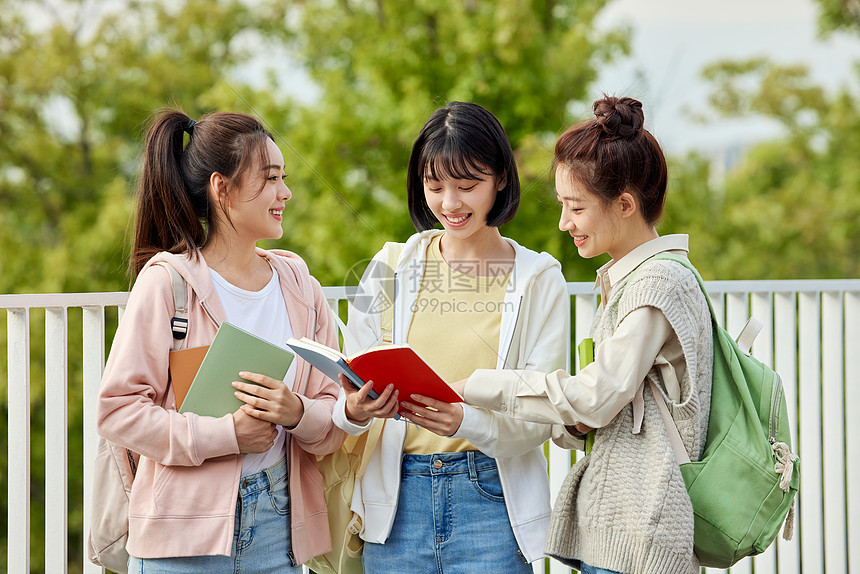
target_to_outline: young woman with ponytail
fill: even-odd
[[[573,375],[560,370],[554,372],[481,370],[454,385],[470,404],[502,412],[518,419],[563,424],[574,437],[595,429],[591,453],[579,459],[569,473],[555,502],[545,552],[584,573],[654,574],[699,572],[693,548],[693,512],[655,397],[643,388],[650,382],[666,402],[692,461],[701,456],[708,425],[712,376],[712,334],[709,307],[692,272],[675,261],[648,259],[666,251],[686,258],[689,243],[686,235],[659,236],[655,228],[664,207],[668,171],[660,145],[644,127],[642,103],[630,98],[605,97],[593,104],[594,118],[572,126],[557,141],[554,161],[557,199],[562,208],[559,229],[570,234],[581,257],[589,258],[608,253],[612,259],[596,273],[602,299],[593,323],[594,361]]]
[[[168,374],[168,355],[174,344],[170,320],[175,314],[174,296],[166,264],[175,268],[187,283],[189,327],[182,347],[209,345],[223,320],[281,346],[291,336],[310,337],[330,346],[337,346],[336,328],[322,290],[298,255],[284,251],[265,251],[256,247],[257,241],[282,237],[282,213],[292,194],[286,185],[283,154],[258,120],[240,113],[210,113],[195,121],[180,111],[164,110],[155,115],[147,131],[138,186],[134,241],[130,269],[134,284],[105,368],[97,406],[97,430],[102,436],[141,455],[129,502],[129,571],[138,573],[261,572],[301,572],[300,563],[330,548],[326,510],[315,456],[336,450],[344,436],[332,423],[331,415],[340,387],[303,361],[294,361],[283,381],[248,372],[241,376],[259,384],[233,383],[246,405],[221,419],[177,412]]]

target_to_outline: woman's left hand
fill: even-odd
[[[239,372],[241,377],[256,384],[239,381],[232,382],[236,389],[235,396],[254,408],[245,410],[250,416],[289,428],[295,427],[301,419],[304,412],[304,405],[297,395],[290,390],[284,382],[261,374],[246,372]]]
[[[463,419],[463,408],[461,403],[448,403],[414,393],[410,398],[416,402],[401,401],[400,405],[403,409],[400,414],[411,422],[441,436],[452,436],[459,428]]]

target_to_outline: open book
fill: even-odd
[[[463,398],[454,390],[408,345],[386,345],[373,348],[349,357],[334,349],[307,338],[298,339],[292,338],[287,341],[287,346],[297,354],[330,378],[339,383],[338,375],[343,374],[359,389],[368,381],[373,381],[373,390],[368,394],[375,399],[391,383],[398,392],[400,400],[411,400],[410,394],[419,394],[449,403],[462,402]]]

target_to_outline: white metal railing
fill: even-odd
[[[730,333],[737,333],[752,314],[766,325],[753,346],[753,354],[779,371],[785,387],[792,427],[793,443],[802,460],[802,477],[794,541],[779,541],[765,553],[731,567],[731,574],[743,573],[860,572],[860,415],[860,279],[784,281],[715,281],[706,283],[717,313]],[[116,309],[119,320],[128,294],[118,293],[0,295],[0,308],[5,309],[8,385],[8,483],[7,572],[18,574],[30,571],[30,362],[41,358],[31,356],[31,310],[45,311],[45,509],[45,572],[68,572],[68,419],[69,389],[82,389],[84,420],[84,527],[87,532],[92,485],[91,467],[95,454],[94,405],[105,359],[106,309]],[[573,341],[587,337],[598,301],[591,283],[570,283]],[[576,454],[549,445],[549,469],[552,492],[555,496]],[[81,309],[82,348],[69,349],[69,309]],[[345,286],[323,288],[334,310],[350,294]],[[82,357],[82,380],[69,379],[69,357]],[[570,572],[558,562],[536,565],[535,571],[553,574]],[[83,572],[102,572],[84,559]]]

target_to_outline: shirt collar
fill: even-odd
[[[655,238],[640,245],[618,260],[612,260],[597,270],[597,278],[594,289],[600,288],[602,300],[607,301],[612,288],[624,279],[646,260],[660,253],[668,251],[681,251],[686,255],[689,250],[688,246],[689,238],[687,234],[673,234]]]

